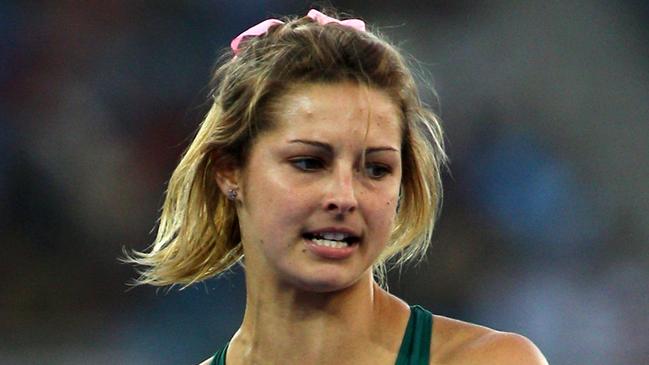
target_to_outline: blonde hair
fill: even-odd
[[[380,282],[384,281],[387,261],[395,257],[394,264],[400,265],[423,257],[428,248],[442,198],[440,171],[446,160],[440,123],[436,115],[422,104],[413,75],[397,49],[375,33],[358,30],[336,24],[322,25],[305,17],[284,19],[286,23],[272,26],[266,34],[245,40],[239,47],[239,55],[226,57],[216,69],[213,79],[214,89],[212,106],[171,177],[163,206],[156,238],[149,252],[128,252],[124,261],[143,266],[135,283],[160,286],[180,284],[186,286],[224,272],[244,257],[235,207],[222,193],[215,181],[216,168],[223,165],[244,166],[251,143],[259,133],[272,127],[272,102],[282,95],[293,85],[312,82],[329,83],[351,81],[387,92],[400,108],[403,120],[402,163],[403,167],[402,184],[397,215],[390,242],[372,269]]]

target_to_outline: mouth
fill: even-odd
[[[309,241],[318,246],[334,248],[342,248],[349,247],[356,244],[360,243],[360,236],[355,235],[351,233],[345,232],[322,231],[320,232],[308,232],[303,234],[303,238]]]

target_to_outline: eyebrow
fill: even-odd
[[[329,144],[317,141],[308,140],[300,139],[294,139],[289,141],[289,143],[296,143],[310,145],[318,148],[323,150],[329,154],[333,154],[333,147]],[[367,154],[386,151],[400,152],[395,148],[388,146],[378,146],[376,147],[370,147],[365,150],[366,155]]]

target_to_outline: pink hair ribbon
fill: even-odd
[[[253,37],[262,35],[268,32],[269,28],[275,25],[285,23],[279,20],[271,18],[263,21],[245,31],[232,40],[230,46],[236,56],[239,52],[239,46],[242,40],[248,37]],[[335,23],[361,31],[365,31],[365,24],[362,20],[358,19],[339,20],[328,16],[314,9],[312,9],[305,15],[320,24],[323,25],[330,23]]]
[[[245,38],[249,37],[258,36],[265,34],[271,26],[278,24],[283,24],[285,23],[277,19],[267,19],[256,25],[248,29],[232,40],[230,45],[235,55],[239,53],[239,45],[241,41]]]
[[[361,31],[365,31],[365,24],[362,20],[358,19],[354,19],[340,20],[328,16],[312,8],[307,14],[307,18],[308,17],[314,20],[319,24],[324,25],[330,23],[336,23]]]

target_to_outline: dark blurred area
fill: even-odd
[[[414,68],[437,90],[438,98],[422,85],[427,102],[439,110],[446,130],[451,166],[446,178],[444,208],[428,259],[420,265],[391,273],[390,289],[411,303],[423,304],[437,313],[524,334],[538,344],[552,364],[649,364],[649,46],[649,6],[644,2],[581,0],[569,2],[415,1],[388,2],[334,1],[333,5],[366,19],[418,60]],[[182,291],[140,287],[129,291],[126,282],[135,276],[134,269],[118,262],[124,247],[142,250],[150,244],[167,179],[206,110],[210,72],[217,56],[236,34],[264,19],[283,14],[305,14],[312,3],[303,1],[55,1],[0,1],[0,269],[0,364],[191,364],[207,358],[231,336],[239,323],[245,301],[241,269]]]

